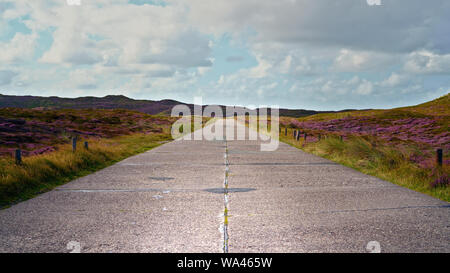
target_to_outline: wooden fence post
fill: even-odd
[[[84,147],[87,151],[89,148],[88,143],[86,140],[84,143]]]
[[[341,134],[340,136],[340,140],[342,143],[343,139],[343,136]]]
[[[320,142],[321,138],[321,134],[318,135],[318,139]]]
[[[293,138],[296,139],[297,134],[297,130],[293,130]]]
[[[441,149],[437,149],[437,158],[436,156],[437,164],[438,166],[442,166],[443,162],[443,150]]]
[[[16,149],[15,154],[15,163],[18,165],[22,164],[22,154],[20,149]]]
[[[304,141],[306,142],[307,137],[307,133],[305,131],[304,136]]]
[[[296,137],[296,140],[299,141],[300,137],[300,131],[299,131]]]
[[[77,139],[76,138],[72,138],[72,148],[74,153],[76,150],[77,143]]]
[[[285,129],[285,136],[287,136],[288,130],[286,126]]]

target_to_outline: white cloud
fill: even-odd
[[[165,7],[150,5],[131,5],[124,1],[102,1],[86,2],[79,6],[67,6],[64,1],[46,1],[47,5],[43,5],[44,1],[37,1],[30,4],[30,25],[35,24],[41,28],[56,27],[53,36],[54,42],[50,49],[43,55],[40,61],[47,63],[61,64],[82,65],[100,64],[106,66],[126,66],[136,64],[160,64],[182,69],[190,67],[206,67],[212,65],[210,58],[211,51],[209,38],[195,30],[187,24],[185,7],[178,5],[170,5]]]
[[[419,51],[412,53],[408,56],[404,66],[405,71],[407,72],[420,74],[445,73],[450,74],[450,54],[439,55],[429,51]]]
[[[224,75],[221,75],[218,81],[217,80],[217,84],[219,84],[219,85],[224,83],[225,82],[225,78]]]
[[[280,73],[289,74],[297,76],[306,75],[313,75],[318,73],[317,68],[315,68],[309,59],[304,56],[297,56],[293,54],[291,55],[287,55],[285,59],[281,62],[280,62],[278,70]]]
[[[264,86],[265,89],[275,89],[278,85],[278,83],[277,82],[273,82],[269,84]]]
[[[7,70],[0,70],[0,86],[5,85],[7,85],[11,83],[13,78],[17,76],[18,74],[18,73],[13,71]]]
[[[262,78],[267,76],[268,75],[268,71],[272,66],[272,64],[271,64],[261,56],[257,56],[258,65],[252,68],[248,71],[248,76],[254,78]]]
[[[93,89],[97,88],[97,81],[95,77],[92,73],[91,71],[84,69],[76,69],[78,70],[71,71],[69,75],[69,78],[67,82],[71,87],[74,86],[79,89]]]
[[[342,71],[358,71],[360,70],[369,63],[369,59],[370,55],[367,53],[360,53],[354,52],[346,49],[342,49],[340,53],[335,60],[334,65],[336,68]]]
[[[386,54],[377,52],[363,51],[358,51],[346,49],[342,49],[334,60],[333,65],[331,69],[337,72],[352,72],[371,71],[394,64],[399,59],[393,54]]]
[[[36,40],[37,36],[36,34],[32,34],[28,35],[20,33],[16,33],[12,40],[7,42],[0,42],[0,62],[11,63],[15,63],[23,61],[29,61],[33,57],[36,44]]]
[[[372,93],[374,87],[372,83],[366,80],[363,80],[362,82],[355,91],[357,94],[362,95],[368,95]]]
[[[408,75],[393,73],[389,76],[389,77],[380,83],[380,86],[385,87],[394,87],[407,85],[410,81],[410,79]]]
[[[209,70],[210,72],[211,67],[198,67],[197,69],[198,75],[202,76],[208,72]]]
[[[360,81],[359,77],[357,76],[355,76],[346,82],[348,83],[346,84],[351,85],[355,85],[359,83]]]

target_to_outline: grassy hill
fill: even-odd
[[[380,110],[351,111],[343,113],[324,113],[301,118],[281,117],[281,126],[290,128],[288,136],[282,136],[282,140],[311,153],[330,159],[368,174],[373,175],[392,182],[445,200],[450,202],[450,169],[449,165],[450,147],[450,95],[448,94],[440,98],[429,102],[414,106]],[[436,165],[436,149],[443,149],[444,159],[442,167]],[[292,139],[291,135],[293,130],[301,130],[302,138],[301,142]],[[306,140],[302,137],[307,134]]]
[[[10,155],[16,148],[22,148],[24,155],[31,155],[40,154],[56,150],[58,144],[69,143],[70,139],[76,136],[80,138],[110,138],[123,135],[129,135],[135,133],[141,133],[145,134],[154,133],[162,133],[164,128],[169,128],[171,124],[175,119],[165,116],[152,116],[141,112],[125,110],[111,110],[107,109],[95,110],[72,110],[68,109],[56,110],[47,110],[12,108],[0,108],[0,155]]]
[[[427,148],[442,148],[448,151],[450,147],[450,95],[449,94],[432,101],[414,106],[383,110],[374,110],[352,111],[341,113],[335,113],[319,114],[297,119],[287,118],[282,118],[282,123],[293,128],[301,128],[313,135],[324,134],[333,134],[345,137],[356,136],[373,136],[380,140],[384,140],[392,144],[414,143]]]
[[[395,118],[407,117],[434,116],[450,116],[450,93],[441,97],[431,101],[414,106],[402,107],[393,109],[361,110],[349,110],[344,112],[332,113],[321,113],[309,116],[300,120],[304,121],[322,121],[345,118],[346,117],[353,117],[376,116],[382,118],[386,118],[390,117]]]
[[[28,109],[18,108],[0,108],[0,207],[22,200],[28,199],[36,194],[49,190],[61,184],[105,167],[132,155],[145,151],[159,145],[164,141],[172,140],[170,132],[171,124],[177,119],[166,116],[153,116],[138,111],[105,109],[101,110],[71,110],[67,109],[57,110]],[[16,165],[12,156],[16,148],[21,148],[24,162],[20,165]],[[72,151],[71,140],[75,136],[79,140],[76,152]],[[89,141],[89,149],[83,148],[83,141]]]

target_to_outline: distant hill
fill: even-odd
[[[88,97],[70,98],[50,97],[28,96],[22,96],[0,95],[0,108],[10,107],[25,108],[36,108],[41,107],[55,109],[125,109],[138,111],[153,115],[168,111],[175,105],[180,104],[181,103],[173,100],[152,101],[150,100],[136,100],[120,95],[117,96],[111,95],[103,97]]]
[[[402,107],[390,109],[378,109],[356,110],[349,110],[338,112],[322,113],[318,115],[304,116],[302,117],[302,121],[322,121],[340,119],[348,117],[377,117],[386,119],[387,118],[411,118],[409,117],[439,116],[448,118],[450,115],[450,93],[428,102],[413,106]]]
[[[297,118],[281,117],[281,122],[282,126],[288,126],[292,128],[298,128],[310,135],[326,135],[331,134],[345,137],[343,138],[358,136],[370,136],[382,141],[399,149],[403,146],[406,150],[414,147],[415,151],[420,151],[422,154],[417,155],[417,162],[423,162],[419,164],[433,163],[436,148],[442,148],[446,153],[445,157],[448,158],[450,147],[450,94],[446,94],[440,98],[414,106],[403,107],[390,109],[351,111],[343,113],[329,113]]]
[[[124,109],[138,111],[153,115],[160,114],[169,115],[174,105],[187,105],[193,114],[194,105],[176,101],[174,100],[162,100],[158,101],[146,100],[135,100],[122,95],[110,95],[103,97],[91,97],[65,98],[55,97],[23,96],[1,95],[0,93],[0,108],[10,107],[25,108],[38,108],[61,109]],[[333,111],[320,111],[297,109],[280,109],[280,116],[297,117],[304,117],[320,113],[336,113]],[[220,105],[224,112],[226,106]]]

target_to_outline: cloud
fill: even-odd
[[[380,86],[385,87],[393,87],[404,86],[410,83],[410,77],[407,75],[398,74],[394,72],[386,79],[380,83]]]
[[[7,70],[0,70],[0,85],[7,85],[11,83],[13,78],[17,76],[18,74],[18,73],[13,71]]]
[[[211,52],[209,39],[204,35],[190,27],[186,22],[186,12],[183,6],[132,5],[125,1],[103,1],[85,2],[80,6],[67,6],[64,1],[34,1],[29,5],[30,25],[36,25],[43,30],[54,26],[53,43],[50,48],[39,61],[46,63],[76,65],[88,65],[99,64],[105,66],[125,66],[137,64],[160,64],[182,69],[190,67],[206,67],[212,65],[210,58]]]
[[[348,48],[358,50],[365,50],[387,52],[408,52],[422,48],[450,53],[450,39],[440,39],[447,35],[445,29],[449,29],[450,23],[447,15],[450,11],[450,5],[448,1],[442,0],[429,1],[425,6],[421,0],[410,0],[384,1],[382,6],[368,6],[365,0],[345,0],[339,1],[317,0],[295,0],[266,1],[254,0],[245,1],[235,0],[216,0],[213,5],[205,5],[203,0],[190,0],[189,4],[191,21],[206,32],[219,34],[227,32],[237,35],[241,32],[252,30],[256,33],[255,40],[261,42],[274,42],[288,44],[309,44],[319,46]]]
[[[399,59],[389,55],[375,52],[365,51],[357,51],[346,49],[342,49],[334,60],[333,64],[334,65],[330,68],[338,72],[355,72],[375,70],[378,68],[392,64],[395,59]]]
[[[258,62],[258,65],[248,70],[243,70],[243,72],[245,71],[249,72],[247,74],[248,77],[255,78],[262,78],[268,76],[268,71],[272,66],[272,64],[271,64],[261,56],[257,56],[256,58]]]
[[[71,71],[69,74],[69,79],[67,82],[69,88],[74,87],[78,89],[95,89],[99,86],[97,86],[97,81],[96,77],[92,72],[85,69],[76,69],[78,70]]]
[[[314,75],[319,73],[318,69],[311,62],[307,57],[302,56],[300,57],[293,54],[291,54],[286,56],[284,60],[280,62],[277,68],[281,73],[294,75],[295,76],[302,76]]]
[[[419,51],[412,53],[408,56],[403,69],[407,72],[419,74],[438,74],[445,73],[450,74],[450,54],[439,55],[429,51]]]
[[[157,99],[170,98],[188,101],[195,95],[205,95],[205,102],[236,104],[267,104],[276,103],[283,106],[323,109],[386,107],[398,102],[416,102],[431,95],[444,93],[450,84],[450,39],[448,33],[450,26],[450,2],[445,0],[424,1],[414,0],[383,1],[383,6],[368,6],[366,0],[284,0],[274,1],[252,0],[215,0],[214,4],[206,5],[204,0],[131,1],[127,0],[108,0],[82,1],[82,6],[68,6],[64,0],[13,0],[0,3],[0,28],[7,25],[9,31],[13,21],[19,21],[31,31],[24,33],[19,30],[0,41],[0,70],[3,74],[2,82],[9,83],[7,92],[30,92],[65,96],[123,94],[139,98]]]
[[[211,70],[211,67],[198,67],[197,69],[198,75],[202,76],[207,73],[207,72]]]
[[[36,42],[37,34],[30,34],[28,35],[20,33],[16,33],[11,41],[5,42],[0,42],[0,62],[9,63],[14,63],[21,62],[30,61],[34,55],[34,51],[36,46]]]
[[[358,87],[355,91],[355,93],[362,95],[367,95],[371,94],[374,88],[373,84],[370,82],[366,80],[363,80],[363,81]]]

